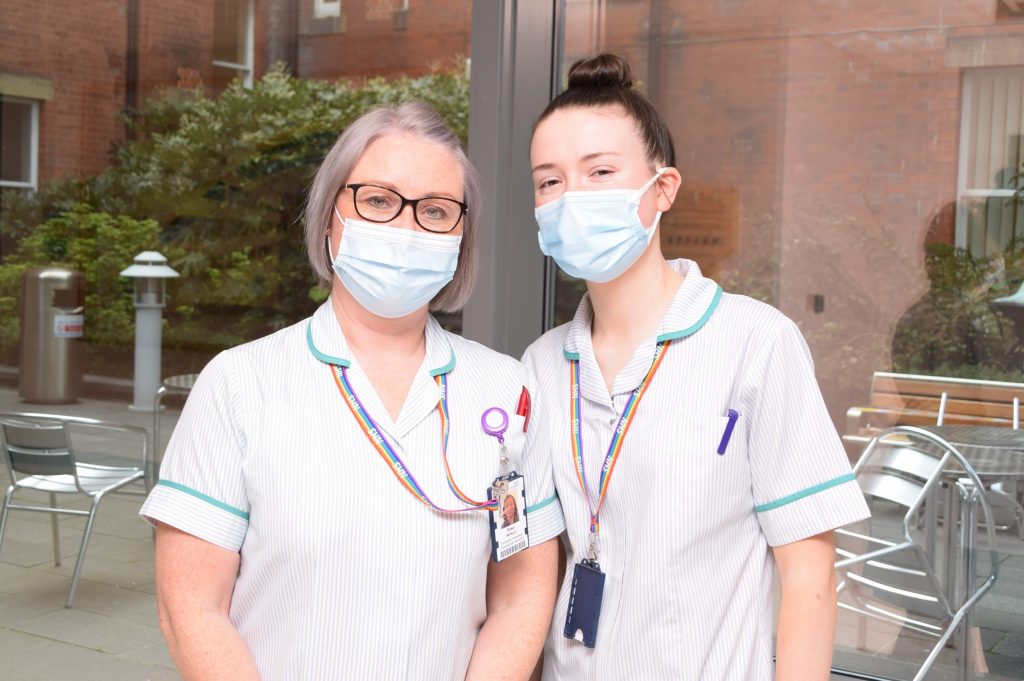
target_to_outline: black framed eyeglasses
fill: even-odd
[[[450,198],[429,196],[417,199],[409,199],[390,189],[370,184],[344,184],[341,189],[351,189],[353,193],[353,203],[356,213],[362,218],[370,222],[385,223],[395,219],[407,205],[412,206],[416,223],[425,230],[436,233],[447,233],[455,229],[459,222],[468,211],[467,204]]]

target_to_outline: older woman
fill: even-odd
[[[306,213],[306,238],[311,264],[332,295],[310,318],[270,336],[221,353],[202,371],[168,447],[159,480],[141,512],[157,524],[156,573],[160,621],[174,659],[185,678],[220,679],[407,679],[526,678],[537,660],[553,607],[557,549],[553,540],[565,527],[554,493],[544,431],[529,411],[538,391],[520,363],[443,330],[427,311],[459,309],[472,287],[474,230],[479,200],[476,176],[456,137],[428,105],[410,103],[366,113],[345,131],[324,160],[313,183]],[[503,545],[497,499],[516,493],[525,505],[528,541]]]

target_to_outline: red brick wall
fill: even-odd
[[[55,98],[41,107],[39,182],[66,176],[85,176],[98,173],[108,164],[111,145],[125,136],[118,114],[124,108],[127,58],[127,0],[5,0],[0,57],[0,71],[17,75],[47,78],[53,81]],[[344,1],[347,29],[339,33],[311,33],[312,0],[296,0],[299,26],[297,74],[310,78],[421,75],[437,67],[462,66],[469,53],[471,0],[411,3],[404,30],[396,30],[386,2]],[[139,1],[138,103],[168,87],[204,85],[209,93],[215,80],[212,63],[214,20],[213,3],[208,0],[176,0],[154,3]],[[270,66],[266,54],[268,0],[255,1],[255,71],[258,78]],[[399,0],[392,1],[391,7],[400,7]]]
[[[314,21],[312,17],[312,0],[302,0],[299,24],[299,60],[298,73],[301,77],[329,79],[342,77],[359,79],[368,75],[392,77],[401,75],[416,76],[425,74],[435,68],[461,64],[470,56],[471,0],[410,0],[404,30],[395,30],[393,15],[385,10],[401,8],[401,0],[342,0],[344,32],[317,33],[326,30],[324,20]]]
[[[80,176],[97,173],[107,165],[110,142],[121,137],[123,127],[116,116],[124,104],[124,75],[126,32],[125,3],[121,0],[96,0],[86,3],[69,0],[4,0],[0,53],[0,71],[17,75],[52,79],[55,97],[40,106],[39,182],[66,175]]]
[[[212,2],[199,0],[173,0],[169,2],[152,3],[140,0],[139,35],[140,56],[139,61],[140,106],[146,97],[156,96],[160,89],[177,85],[180,81],[198,76],[205,84],[211,83],[213,72],[212,60],[213,56],[214,11]]]

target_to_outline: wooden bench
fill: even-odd
[[[1014,397],[1024,406],[1024,383],[1018,383],[882,372],[874,372],[868,406],[851,407],[847,413],[847,425],[843,440],[851,462],[855,462],[872,436],[882,429],[896,425],[935,425],[938,420],[943,393],[946,397],[942,423],[949,425],[987,425],[1013,427]]]

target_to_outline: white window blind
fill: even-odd
[[[1024,68],[968,70],[964,75],[961,114],[961,131],[956,245],[967,249],[975,256],[987,256],[1008,248],[1014,236],[1024,239],[1024,208],[1015,194],[1020,185],[1024,156]]]

